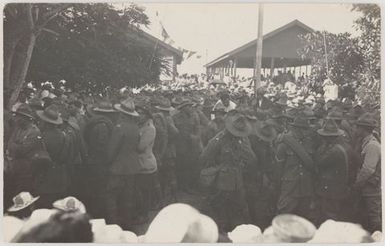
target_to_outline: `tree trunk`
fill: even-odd
[[[13,61],[12,68],[16,68],[11,71],[10,77],[15,79],[12,84],[14,85],[11,96],[8,102],[7,107],[9,109],[11,109],[13,105],[17,102],[18,97],[21,90],[25,81],[34,46],[36,41],[36,36],[33,32],[24,38],[26,39],[21,41],[22,44],[19,51],[19,55],[18,59]]]
[[[16,39],[18,40],[14,40],[7,42],[4,43],[4,64],[3,73],[4,77],[3,80],[4,84],[4,88],[8,88],[10,87],[10,83],[11,67],[13,59],[15,53],[15,49],[20,39]]]

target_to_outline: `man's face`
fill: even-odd
[[[358,125],[354,125],[353,127],[353,131],[354,135],[356,138],[360,138],[364,137],[365,131],[363,127]]]
[[[222,97],[221,100],[224,106],[227,107],[228,107],[230,102],[230,98],[228,97]]]

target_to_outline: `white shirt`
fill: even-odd
[[[218,100],[214,106],[213,108],[213,112],[219,105],[221,105],[225,107],[225,112],[228,112],[235,109],[237,105],[234,102],[230,101],[228,106],[226,108],[223,104],[221,100]]]

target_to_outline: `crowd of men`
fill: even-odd
[[[234,94],[222,87],[204,89],[165,90],[160,87],[154,90],[142,90],[136,93],[129,89],[113,95],[84,95],[74,92],[53,93],[48,87],[43,92],[19,101],[12,111],[4,111],[4,182],[4,208],[10,207],[13,198],[21,192],[27,191],[40,198],[36,203],[37,208],[51,208],[53,202],[70,195],[84,202],[90,215],[95,218],[105,218],[109,224],[119,224],[122,228],[130,230],[134,225],[147,223],[149,210],[158,210],[167,204],[178,201],[178,191],[202,195],[206,201],[200,210],[212,217],[218,225],[220,231],[229,232],[238,225],[250,223],[265,229],[276,214],[298,214],[318,226],[328,219],[361,223],[370,233],[382,229],[381,218],[380,113],[378,104],[360,105],[348,98],[324,101],[322,95],[307,100],[307,94],[296,100],[282,90],[271,95],[264,86],[258,90],[256,98],[240,91]]]

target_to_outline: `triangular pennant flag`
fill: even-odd
[[[188,60],[192,55],[193,55],[198,52],[194,51],[190,51],[187,57]]]
[[[163,38],[163,41],[167,40],[167,39],[171,37],[169,35],[163,26],[162,24],[162,33],[161,34]]]

